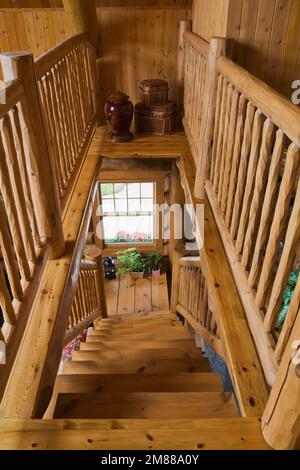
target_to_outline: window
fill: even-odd
[[[116,182],[112,183],[101,183],[100,187],[101,191],[104,237],[105,244],[124,244],[154,243],[154,218],[155,188],[156,184],[153,182]]]

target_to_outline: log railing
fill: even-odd
[[[98,317],[102,314],[101,305],[102,307],[101,297],[105,294],[100,290],[101,286],[99,264],[95,261],[90,261],[82,260],[81,263],[80,270],[76,292],[72,305],[69,317],[69,322],[67,331],[65,337],[65,344],[67,344],[85,329]]]
[[[48,269],[57,258],[70,260],[70,250],[65,254],[65,219],[68,215],[67,208],[77,182],[95,126],[95,55],[85,36],[80,34],[52,50],[34,62],[32,54],[19,52],[1,54],[0,58],[5,82],[0,94],[0,323],[1,363],[0,394],[1,399],[9,386],[16,371],[16,365],[20,359],[20,349],[27,337],[37,303],[48,296],[48,289],[41,289]],[[73,288],[78,275],[86,234],[86,228],[80,233],[81,239],[72,245],[78,252],[74,269],[67,278],[61,279],[62,287],[68,284],[68,291],[62,299],[64,314],[72,303]],[[55,349],[59,360],[68,319],[61,313],[59,319],[65,321],[63,328],[59,324],[59,338],[49,353],[53,361]],[[90,220],[94,194],[97,186],[97,176],[93,180],[85,228]],[[81,318],[96,313],[90,310],[83,313]],[[76,206],[72,214],[77,221]],[[17,370],[25,370],[26,364]],[[85,212],[82,208],[80,216]],[[45,347],[50,346],[50,340]],[[49,372],[44,374],[49,377]]]
[[[201,147],[202,138],[201,133],[203,126],[203,121],[205,118],[204,106],[205,90],[207,70],[207,66],[209,54],[209,44],[187,30],[183,33],[183,39],[185,55],[184,66],[184,108],[185,112],[184,117],[184,127],[189,134],[193,144],[193,158],[197,160]]]
[[[218,77],[217,100],[221,105],[216,109],[214,140],[211,157],[210,174],[206,184],[206,190],[219,227],[228,256],[231,262],[238,289],[244,304],[244,309],[257,344],[266,375],[272,385],[289,337],[291,320],[296,318],[292,302],[284,324],[278,324],[284,292],[287,286],[289,276],[297,267],[300,219],[300,186],[299,181],[300,159],[299,139],[300,135],[300,111],[228,59],[220,58],[217,62]],[[295,298],[299,296],[296,289]],[[298,120],[298,130],[295,124]]]
[[[0,304],[3,323],[0,329],[0,339],[6,343],[6,360],[1,379],[7,376],[25,324],[32,306],[45,261],[52,247],[52,256],[56,257],[63,248],[63,238],[61,222],[59,223],[58,201],[45,178],[45,170],[49,164],[49,156],[45,152],[41,138],[34,133],[30,114],[34,96],[27,94],[22,82],[16,81],[6,85],[2,92],[0,108],[0,245],[1,249],[0,272]]]
[[[264,83],[221,54],[216,57],[211,76],[216,77],[214,85],[210,89],[206,80],[205,96],[211,94],[212,106],[203,108],[210,125],[202,124],[202,130],[197,130],[203,137],[201,141],[202,149],[198,149],[197,172],[195,187],[195,196],[204,198],[206,193],[213,212],[235,281],[236,288],[239,294],[267,381],[272,388],[270,399],[263,418],[264,434],[273,446],[279,448],[291,448],[299,445],[300,431],[299,427],[300,413],[299,409],[300,389],[296,371],[295,355],[299,354],[300,332],[298,318],[300,303],[300,281],[299,277],[284,316],[283,300],[291,275],[297,278],[299,267],[300,217],[300,110]],[[195,80],[197,67],[193,63],[194,77],[185,77],[185,87],[190,87]],[[196,146],[191,132],[187,132],[191,147]],[[186,110],[184,115],[190,115],[192,109]],[[191,107],[189,102],[184,104]]]
[[[88,41],[87,35],[82,34],[71,38],[37,59],[35,63],[36,76],[48,145],[52,156],[52,170],[57,179],[59,195],[64,209],[69,194],[81,164],[83,156],[89,143],[92,132],[94,128],[96,115],[95,91],[96,85],[96,59],[94,50]]]
[[[172,310],[178,312],[183,316],[187,323],[191,325],[195,332],[201,336],[220,356],[225,357],[224,350],[220,339],[219,328],[216,315],[209,299],[206,280],[201,269],[200,259],[196,257],[181,256],[180,250],[174,254],[172,281],[173,279],[171,305]]]

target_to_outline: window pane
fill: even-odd
[[[128,199],[128,212],[140,212],[140,200],[138,199]]]
[[[142,183],[141,186],[141,197],[148,198],[153,198],[154,192],[154,184],[152,183]]]
[[[115,200],[116,208],[116,212],[127,213],[127,200],[125,199],[117,199]]]
[[[103,199],[102,203],[103,211],[104,213],[108,213],[115,212],[114,205],[114,200],[112,199]]]
[[[153,243],[153,216],[108,216],[103,219],[105,238],[105,243]]]
[[[128,198],[140,198],[140,183],[128,183],[127,187],[128,191]]]
[[[101,193],[102,199],[106,198],[110,198],[113,197],[113,184],[111,183],[104,183],[102,184],[101,185]]]
[[[114,186],[115,196],[116,200],[118,198],[125,198],[127,197],[126,184],[127,183],[115,183]]]
[[[151,199],[142,199],[141,202],[141,211],[144,212],[153,212],[153,200]]]

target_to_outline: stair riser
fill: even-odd
[[[203,356],[199,350],[191,351],[178,351],[170,349],[161,350],[157,349],[155,350],[135,351],[137,350],[113,351],[86,351],[82,350],[78,351],[74,351],[72,355],[72,361],[86,361],[84,360],[93,361],[103,360],[108,361],[114,360],[119,360],[123,361],[127,359],[141,359],[150,361],[152,359],[156,360],[163,359],[196,359]]]

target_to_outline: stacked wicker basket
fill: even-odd
[[[140,84],[140,102],[135,105],[135,127],[137,133],[146,134],[164,135],[173,133],[176,129],[176,103],[168,100],[168,95],[169,89],[168,82],[158,79],[149,79],[147,80],[143,80]]]

